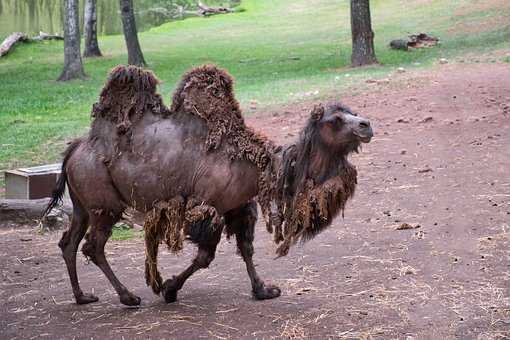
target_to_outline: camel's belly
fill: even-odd
[[[115,185],[125,200],[134,208],[141,211],[149,211],[155,202],[168,200],[180,195],[184,197],[193,197],[213,206],[221,213],[234,209],[246,203],[257,194],[257,182],[258,170],[248,162],[232,162],[222,155],[214,154],[207,155],[203,154],[199,157],[186,151],[177,149],[173,151],[167,151],[164,157],[160,157],[160,152],[154,152],[150,157],[138,158],[131,155],[127,155],[115,163],[111,172]]]
[[[168,200],[180,195],[186,197],[193,197],[214,206],[218,211],[222,213],[243,205],[257,194],[257,168],[247,161],[242,161],[231,162],[228,157],[218,152],[206,152],[204,143],[206,131],[202,121],[189,122],[183,126],[166,119],[155,124],[149,122],[144,127],[143,123],[134,130],[129,146],[129,152],[125,152],[113,161],[110,167],[110,173],[115,185],[125,201],[139,211],[149,211],[155,202]]]
[[[230,166],[226,164],[209,164],[204,168],[187,166],[176,159],[174,164],[162,164],[158,165],[147,162],[133,171],[132,164],[123,163],[116,167],[114,181],[116,186],[123,197],[132,207],[140,211],[148,211],[156,202],[169,200],[177,196],[193,197],[213,206],[221,213],[231,210],[245,204],[257,194],[257,171],[252,167],[241,164],[234,164]]]

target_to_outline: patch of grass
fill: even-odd
[[[121,241],[128,240],[135,238],[141,238],[143,235],[143,231],[137,231],[127,225],[123,223],[118,223],[113,227],[112,231],[111,240],[117,241]]]
[[[259,107],[296,101],[341,95],[348,87],[369,77],[382,77],[398,66],[421,67],[430,65],[441,56],[449,58],[465,53],[510,47],[510,27],[494,27],[491,31],[474,34],[451,33],[450,29],[461,20],[469,20],[470,16],[479,16],[476,12],[458,17],[454,11],[461,6],[468,6],[476,0],[443,1],[439,0],[371,0],[376,49],[381,66],[350,70],[350,33],[349,2],[345,0],[244,0],[241,5],[242,10],[232,14],[190,19],[168,23],[140,34],[141,45],[150,68],[164,81],[160,89],[169,105],[171,91],[182,74],[191,67],[210,62],[225,68],[236,78],[236,94],[244,107],[250,100],[257,100]],[[10,168],[57,161],[67,140],[86,132],[90,122],[89,109],[96,100],[107,73],[115,65],[126,62],[124,39],[121,35],[101,37],[99,43],[105,57],[84,60],[88,80],[63,83],[56,82],[63,65],[63,42],[44,42],[19,45],[6,57],[0,59],[0,170]],[[441,37],[441,45],[435,48],[405,52],[389,50],[388,41],[418,32],[426,32]],[[494,11],[484,11],[485,16],[496,15]],[[318,95],[307,96],[310,92]]]

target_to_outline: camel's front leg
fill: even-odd
[[[196,271],[203,268],[207,268],[214,258],[217,246],[220,240],[224,225],[222,219],[217,215],[216,210],[212,207],[205,205],[196,206],[192,208],[188,205],[186,215],[186,233],[192,241],[198,245],[198,252],[191,265],[180,274],[164,282],[163,287],[163,295],[167,303],[175,302],[177,298],[177,293],[183,286],[186,280]]]
[[[259,300],[276,298],[281,295],[281,290],[277,287],[273,285],[266,285],[259,277],[257,273],[252,259],[254,251],[253,245],[255,225],[257,218],[257,208],[255,202],[250,202],[245,206],[230,212],[225,215],[225,221],[228,234],[235,234],[239,253],[245,262],[248,274],[251,281],[253,297]]]

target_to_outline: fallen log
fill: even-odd
[[[28,200],[20,199],[0,199],[0,224],[3,226],[36,225],[40,223],[42,227],[50,229],[56,229],[64,227],[69,221],[72,215],[72,207],[70,204],[66,203],[60,207],[55,209],[43,219],[42,215],[47,206],[50,201],[50,198],[45,198],[41,199]]]
[[[64,38],[59,35],[54,35],[43,32],[39,32],[39,35],[32,38],[29,38],[25,33],[19,32],[15,32],[10,35],[4,40],[0,46],[0,57],[6,55],[13,48],[16,43],[21,42],[37,41],[50,40],[63,40]]]
[[[31,39],[35,41],[52,40],[64,40],[63,36],[58,35],[54,35],[50,34],[40,31],[38,36],[35,36]]]
[[[390,46],[392,49],[403,50],[407,51],[411,48],[415,49],[416,48],[427,48],[435,46],[439,43],[439,38],[429,35],[425,33],[420,33],[418,34],[410,35],[406,38],[393,40],[390,42]]]
[[[197,5],[198,9],[197,11],[198,15],[203,16],[209,16],[213,15],[220,14],[232,13],[234,11],[232,9],[225,7],[210,7],[205,5],[200,2]]]
[[[54,208],[44,219],[42,215],[51,200],[50,198],[43,198],[41,199],[26,200],[24,199],[0,199],[0,227],[11,227],[25,225],[40,225],[46,229],[57,229],[66,228],[72,217],[73,209],[71,202],[65,201],[61,206]],[[145,217],[143,213],[128,209],[124,214],[122,218],[123,222],[132,228],[141,229]]]
[[[9,52],[16,43],[21,42],[25,42],[29,40],[28,36],[26,34],[19,32],[15,32],[7,37],[2,43],[0,46],[0,57],[4,56],[5,55]]]

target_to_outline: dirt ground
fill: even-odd
[[[360,95],[341,98],[344,102],[372,121],[377,136],[353,160],[360,174],[357,194],[348,206],[344,219],[338,218],[330,229],[305,245],[293,248],[287,257],[274,260],[274,247],[263,225],[259,222],[255,247],[259,273],[267,281],[279,285],[284,292],[280,298],[267,301],[252,301],[249,282],[242,260],[235,253],[235,243],[223,241],[211,268],[199,272],[187,282],[176,303],[166,304],[145,285],[143,271],[144,247],[141,239],[108,243],[108,257],[120,279],[143,299],[141,308],[129,309],[122,306],[108,281],[95,266],[79,258],[78,272],[84,291],[92,291],[101,298],[98,303],[82,306],[74,304],[65,266],[56,244],[62,231],[39,234],[33,228],[15,229],[0,227],[0,339],[30,339],[38,337],[51,339],[216,338],[222,339],[257,338],[428,339],[510,339],[510,64],[458,64],[390,75],[390,81],[364,85]],[[305,103],[251,116],[249,123],[281,142],[289,142],[296,137],[313,103]],[[189,265],[194,249],[190,246],[178,257],[161,252],[161,270],[167,278]],[[417,229],[395,230],[402,223],[420,224]]]

